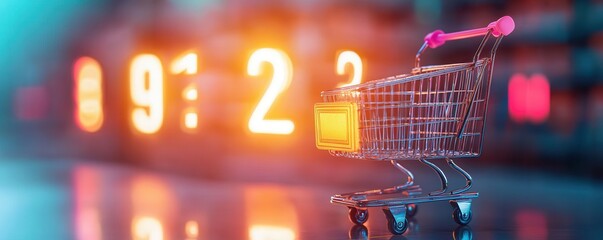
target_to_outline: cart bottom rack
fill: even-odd
[[[439,175],[442,182],[442,188],[423,196],[421,186],[412,184],[414,180],[412,173],[404,168],[395,161],[391,161],[394,166],[403,172],[408,176],[408,180],[405,184],[384,189],[378,189],[358,192],[338,194],[331,196],[331,203],[345,206],[349,208],[349,217],[352,222],[358,225],[364,224],[369,218],[368,208],[377,207],[382,208],[387,220],[387,227],[390,232],[397,235],[402,234],[408,229],[408,218],[414,217],[417,212],[418,208],[417,204],[442,201],[449,201],[453,209],[452,216],[456,223],[463,226],[469,224],[472,219],[472,213],[471,208],[472,200],[479,197],[479,193],[475,192],[465,192],[471,187],[472,177],[455,164],[451,159],[447,159],[449,165],[463,175],[467,181],[467,185],[464,188],[447,191],[448,187],[447,178],[441,169],[425,160],[420,160],[434,170]]]

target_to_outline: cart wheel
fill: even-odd
[[[369,236],[367,227],[366,227],[363,225],[353,225],[349,232],[349,237],[352,239],[368,239]]]
[[[464,214],[460,212],[462,211],[457,207],[458,208],[455,208],[452,215],[455,222],[460,225],[467,225],[472,219],[472,213],[470,209],[467,213]]]
[[[408,204],[407,206],[406,204],[407,209],[406,216],[409,218],[411,218],[415,216],[417,212],[418,208],[419,207],[415,204]]]
[[[403,221],[396,221],[393,217],[389,217],[387,218],[388,224],[388,229],[392,234],[399,235],[403,234],[408,228],[408,221],[405,217]]]
[[[359,209],[352,207],[350,207],[349,210],[349,217],[352,222],[356,224],[361,225],[365,223],[368,220],[369,214],[367,209]]]

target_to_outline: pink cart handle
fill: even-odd
[[[485,35],[491,30],[493,36],[498,37],[502,35],[506,36],[510,34],[514,30],[515,26],[514,20],[509,16],[505,16],[489,24],[487,27],[457,32],[449,33],[445,33],[441,30],[436,30],[426,35],[424,39],[430,48],[436,48],[444,44],[448,40],[456,40]]]

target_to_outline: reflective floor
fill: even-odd
[[[64,160],[5,160],[0,163],[0,239],[80,239],[84,240],[111,239],[344,239],[352,238],[397,239],[600,239],[600,227],[603,220],[603,184],[550,174],[506,169],[472,169],[476,184],[472,190],[480,192],[480,197],[473,204],[473,221],[466,227],[459,227],[451,218],[452,207],[445,202],[419,204],[417,216],[410,220],[409,230],[402,236],[392,236],[387,229],[385,217],[381,209],[370,209],[366,228],[354,225],[347,219],[347,208],[328,203],[331,194],[357,190],[347,186],[330,186],[326,184],[292,184],[233,182],[208,182],[162,173],[156,173],[124,166]],[[367,175],[362,177],[379,177]]]

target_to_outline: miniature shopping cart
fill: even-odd
[[[331,203],[340,204],[348,207],[351,221],[361,226],[368,218],[368,208],[381,206],[387,218],[388,228],[393,234],[403,234],[408,226],[407,216],[412,217],[418,208],[415,204],[438,201],[449,201],[453,208],[453,219],[460,225],[467,225],[472,219],[471,202],[480,195],[476,192],[468,192],[472,183],[472,177],[451,159],[477,157],[481,155],[483,136],[495,54],[503,36],[510,34],[515,29],[512,17],[505,16],[483,28],[447,34],[439,29],[427,35],[415,58],[415,67],[411,73],[321,92],[324,102],[315,105],[316,144],[319,149],[328,150],[332,155],[351,158],[379,160],[387,160],[407,177],[406,183],[389,188],[340,194],[331,197]],[[446,41],[466,38],[484,36],[475,54],[472,62],[429,66],[420,66],[420,57],[427,47],[436,48]],[[413,174],[400,164],[399,160],[418,160],[433,169],[441,179],[441,189],[423,196],[421,187],[413,183]],[[466,179],[466,186],[448,192],[448,181],[443,171],[429,160],[445,159],[446,163]],[[488,44],[490,56],[480,56]],[[489,41],[493,35],[494,41]]]

